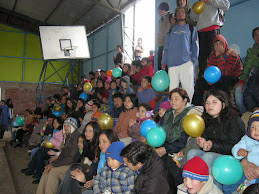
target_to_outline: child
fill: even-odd
[[[232,153],[235,158],[239,159],[246,158],[249,162],[255,164],[258,168],[259,166],[259,111],[255,111],[250,117],[248,124],[248,129],[246,135],[244,135],[240,141],[232,148]],[[240,193],[243,185],[247,187],[251,184],[255,183],[259,183],[259,179],[247,181],[247,179],[244,174],[243,178],[237,183],[241,184],[239,189]],[[258,175],[259,173],[259,169],[257,173]],[[255,171],[257,170],[256,168]]]
[[[90,71],[89,74],[89,80],[92,86],[93,87],[94,87],[95,75],[93,71]]]
[[[146,141],[146,138],[141,135],[140,131],[140,127],[143,122],[144,121],[148,119],[152,119],[153,113],[152,107],[148,104],[147,103],[143,103],[138,106],[137,120],[132,120],[132,118],[129,122],[128,133],[129,136],[133,138],[133,141],[136,140],[144,142]]]
[[[98,121],[98,119],[102,113],[101,111],[101,107],[100,103],[96,102],[94,102],[92,106],[92,110],[93,114],[91,118],[91,121],[96,122]]]
[[[123,93],[124,95],[133,94],[134,94],[134,92],[132,88],[129,86],[131,85],[129,76],[123,76],[120,81],[120,87],[119,92]]]
[[[89,101],[85,104],[85,108],[86,114],[84,116],[83,120],[79,120],[81,124],[81,125],[78,129],[80,133],[81,131],[81,134],[87,123],[89,123],[91,120],[91,118],[93,114],[92,110],[92,106],[94,102],[91,100]]]
[[[113,79],[110,84],[111,89],[109,91],[109,102],[108,103],[109,107],[113,107],[113,97],[112,96],[117,92],[117,88],[116,81],[117,80]]]
[[[131,69],[131,68],[130,64],[126,63],[127,64],[124,64],[122,71],[122,76],[128,75],[128,71],[132,70]]]
[[[160,121],[162,117],[163,117],[165,113],[168,109],[172,108],[169,101],[165,101],[161,103],[160,103],[159,107],[159,111],[157,117],[156,116],[155,120],[159,125],[160,123]]]
[[[94,193],[98,194],[102,193],[109,194],[115,193],[113,194],[126,193],[134,193],[134,183],[136,176],[134,172],[127,167],[123,165],[123,157],[119,155],[121,151],[125,146],[123,142],[113,142],[109,147],[106,152],[105,156],[107,161],[107,164],[103,167],[99,173],[95,178],[94,183]]]
[[[155,97],[156,95],[154,90],[151,86],[151,77],[149,76],[143,76],[141,81],[141,85],[138,89],[137,95],[139,100],[139,103],[149,103],[152,107],[152,109],[155,109]]]
[[[104,87],[105,89],[102,96],[101,102],[102,102],[107,105],[109,102],[109,98],[110,92],[109,92],[111,88],[111,80],[109,79],[108,78],[105,82]]]
[[[223,194],[221,190],[213,183],[213,179],[209,174],[209,169],[207,165],[200,157],[197,156],[192,159],[188,161],[185,165],[183,169],[183,173],[182,175],[184,179],[184,183],[180,185],[177,187],[178,189],[177,193],[180,194],[186,193],[193,194],[199,193],[214,194]]]

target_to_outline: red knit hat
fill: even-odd
[[[208,181],[209,177],[209,169],[207,165],[200,157],[197,156],[193,158],[186,163],[183,169],[183,175],[182,173],[183,178],[186,177],[188,177],[195,180],[204,181]]]

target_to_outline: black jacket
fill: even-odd
[[[215,152],[221,154],[228,155],[232,155],[231,151],[234,145],[238,143],[240,140],[245,134],[245,126],[243,122],[239,116],[233,118],[231,118],[225,121],[222,121],[220,125],[217,120],[218,119],[213,119],[212,123],[208,126],[207,122],[206,125],[205,131],[202,136],[203,137],[207,140],[211,140],[213,144],[212,148],[211,148],[210,152]]]
[[[243,95],[244,99],[243,98],[244,104],[247,110],[253,112],[253,110],[255,107],[259,107],[259,72],[258,75],[250,77],[247,83],[247,85]]]
[[[138,194],[167,194],[176,193],[176,188],[174,184],[174,179],[170,180],[171,176],[169,179],[169,174],[162,159],[153,151],[151,156],[149,160],[144,163],[140,172],[135,181],[134,188],[135,193]]]

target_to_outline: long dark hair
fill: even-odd
[[[105,129],[107,130],[102,130],[100,134],[101,135],[102,134],[106,135],[106,136],[110,142],[111,143],[115,142],[120,141],[116,133],[111,129]],[[98,140],[98,146],[99,144],[99,138]]]
[[[94,134],[93,138],[90,142],[90,140],[86,140],[86,149],[83,155],[86,157],[87,157],[92,161],[96,158],[94,157],[98,157],[100,152],[98,144],[100,142],[98,141],[100,133],[101,133],[101,129],[98,123],[90,121],[91,122],[87,123],[82,133],[85,137],[85,132],[88,125],[92,126]]]
[[[72,112],[72,110],[73,112],[76,106],[75,103],[71,98],[67,98],[66,100],[65,109],[65,113],[68,114]],[[71,109],[67,106],[67,102],[70,101],[71,101],[72,105],[72,109]]]
[[[57,129],[57,130],[61,130],[63,127],[64,119],[61,117],[56,117],[53,121],[54,124],[54,120],[58,120],[57,121],[60,125]]]
[[[129,97],[131,101],[133,104],[132,110],[133,109],[136,107],[138,107],[138,98],[136,94],[129,94],[125,96],[124,100],[124,102],[126,98]],[[126,111],[125,107],[124,110],[125,111]]]
[[[231,118],[234,118],[240,116],[240,112],[235,108],[233,107],[231,102],[230,101],[229,96],[225,92],[221,90],[217,90],[213,89],[213,90],[208,91],[206,95],[204,96],[204,100],[203,104],[204,108],[204,112],[202,116],[206,124],[206,125],[212,123],[213,119],[213,117],[207,113],[205,107],[207,98],[212,95],[218,99],[222,102],[222,109],[217,118],[219,123],[223,122]]]
[[[12,101],[9,97],[6,101],[6,104],[8,107],[13,109],[13,106]],[[11,104],[8,103],[11,102]]]

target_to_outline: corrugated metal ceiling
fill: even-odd
[[[0,17],[3,16],[0,21],[8,22],[21,19],[34,24],[35,25],[43,25],[41,24],[50,25],[85,25],[88,32],[96,28],[103,23],[107,21],[119,13],[132,4],[133,4],[138,0],[6,0],[0,2]],[[10,18],[11,16],[15,18]],[[27,20],[33,19],[30,21]]]

